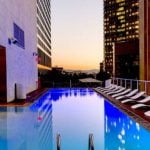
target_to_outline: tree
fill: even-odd
[[[96,75],[96,79],[103,81],[108,80],[106,79],[110,79],[110,74],[105,71],[101,71]]]

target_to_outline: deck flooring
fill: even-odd
[[[6,102],[0,102],[0,107],[11,107],[15,106],[22,107],[28,106],[34,102],[35,101],[47,91],[50,89],[44,88],[40,89],[39,89],[31,92],[27,94],[27,98],[25,99],[16,99],[13,101],[8,103]]]

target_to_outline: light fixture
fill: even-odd
[[[11,46],[12,42],[14,44],[18,43],[18,40],[16,38],[12,37],[10,38],[8,38],[8,42]]]
[[[38,56],[38,53],[37,52],[33,52],[33,56]]]

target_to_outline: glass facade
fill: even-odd
[[[51,67],[51,1],[49,0],[37,0],[37,41],[38,55],[39,59],[38,60],[38,64],[40,64],[39,70],[42,69],[50,69]],[[43,66],[42,68],[40,67]]]
[[[113,55],[113,48],[115,43],[119,42],[123,42],[135,40],[137,41],[139,38],[139,0],[104,0],[104,49],[105,65],[105,70],[112,74],[113,72],[113,66],[114,60]]]

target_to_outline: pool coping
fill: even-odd
[[[8,102],[4,103],[2,102],[1,104],[0,102],[0,107],[16,107],[14,106],[19,107],[26,107],[30,105],[36,101],[38,99],[50,89],[51,88],[44,88],[40,89],[33,91],[29,93],[27,93],[27,95],[26,99],[15,99],[14,101],[10,102],[6,103]]]
[[[112,97],[94,88],[93,89],[94,91],[101,95],[105,97],[107,101],[108,101],[114,105],[118,107],[117,108],[124,112],[126,114],[130,117],[135,121],[144,127],[148,130],[150,131],[150,117],[148,117],[144,115],[144,111],[139,109],[137,110],[135,110],[130,107],[132,105],[128,104],[124,104]]]

